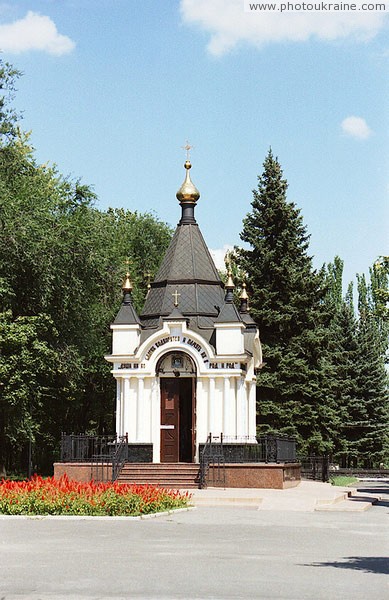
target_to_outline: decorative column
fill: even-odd
[[[248,406],[248,433],[251,441],[256,441],[256,382],[254,381],[249,383]]]
[[[223,424],[222,430],[224,435],[230,435],[229,420],[230,415],[229,412],[229,378],[225,375],[223,382],[223,391],[222,414],[222,426]]]
[[[144,438],[144,379],[142,378],[138,378],[137,383],[138,385],[136,402],[137,406],[137,412],[136,410],[137,415],[136,434],[136,441],[139,442],[145,441]]]
[[[210,376],[209,380],[209,384],[208,405],[208,427],[207,436],[210,432],[215,434],[214,430],[215,422],[214,413],[215,405],[214,407],[215,399],[215,378]]]
[[[246,435],[244,421],[245,423],[244,408],[245,410],[243,395],[242,393],[243,389],[243,379],[240,377],[236,379],[236,395],[235,399],[236,413],[236,434],[239,439]]]
[[[116,435],[119,436],[123,435],[122,412],[123,396],[122,387],[123,389],[122,381],[124,380],[118,378],[116,382],[117,391],[116,396]]]
[[[126,377],[125,382],[125,393],[124,416],[124,421],[126,430],[128,433],[128,439],[130,443],[134,443],[136,440],[136,417],[137,419],[136,395],[132,392],[130,384],[130,379]]]

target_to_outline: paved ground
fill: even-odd
[[[0,600],[30,600],[179,599],[344,600],[373,598],[377,600],[387,600],[389,594],[389,483],[363,483],[357,486],[366,493],[373,491],[383,499],[367,511],[319,512],[308,510],[261,510],[254,506],[199,506],[193,510],[147,520],[89,520],[0,518]]]
[[[310,481],[302,481],[298,486],[283,490],[265,489],[233,489],[210,488],[203,490],[189,490],[192,494],[194,506],[240,506],[245,505],[255,507],[260,510],[309,512],[321,510],[332,511],[358,511],[370,509],[373,502],[380,498],[380,493],[373,488],[371,492],[367,489],[360,491],[356,489],[335,487],[328,483],[321,483]]]

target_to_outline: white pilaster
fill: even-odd
[[[249,383],[248,408],[248,430],[250,438],[256,439],[256,385],[255,380]]]
[[[144,433],[145,424],[144,419],[144,378],[138,378],[137,381],[138,384],[137,389],[137,396],[136,401],[137,409],[136,414],[137,418],[136,435],[136,442],[145,442]]]
[[[207,436],[209,432],[215,434],[214,428],[215,426],[215,378],[210,376],[209,381],[208,407],[208,427]]]
[[[233,419],[234,415],[232,398],[233,392],[231,385],[231,380],[229,376],[225,376],[223,384],[223,429],[224,435],[232,437],[235,436]]]
[[[129,442],[132,443],[136,442],[136,434],[137,412],[137,405],[136,394],[131,390],[130,379],[126,377],[125,382],[125,387],[124,420]]]
[[[116,434],[119,436],[123,435],[122,426],[122,404],[123,400],[122,395],[123,397],[122,386],[122,379],[117,378],[116,383]]]

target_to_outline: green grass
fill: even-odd
[[[356,477],[350,476],[341,475],[337,476],[336,475],[332,475],[331,477],[330,475],[330,483],[335,486],[341,486],[343,487],[351,485],[358,482],[358,480]]]

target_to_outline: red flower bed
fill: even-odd
[[[83,483],[69,480],[66,474],[57,480],[52,477],[45,479],[35,475],[30,480],[22,481],[12,481],[3,479],[0,483],[0,514],[17,515],[85,515],[135,516],[186,507],[191,497],[189,494],[148,485],[120,485],[116,483]]]

